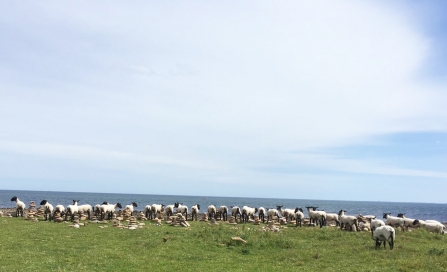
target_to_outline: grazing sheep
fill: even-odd
[[[416,226],[420,226],[424,228],[430,232],[441,234],[443,235],[445,233],[445,229],[446,227],[441,223],[437,221],[433,220],[414,220],[413,225]]]
[[[11,201],[15,201],[16,203],[16,217],[20,217],[19,216],[23,217],[24,210],[26,209],[26,206],[24,202],[20,201],[18,197],[15,196],[11,198]]]
[[[198,204],[196,204],[192,206],[191,209],[191,213],[192,221],[194,221],[194,218],[197,222],[198,218],[198,214],[200,210],[200,205]]]
[[[108,220],[111,220],[115,211],[116,208],[122,208],[122,206],[120,203],[112,204],[108,204],[108,202],[104,202],[101,206],[101,220],[104,220],[106,215]]]
[[[340,229],[343,229],[343,227],[349,226],[351,231],[352,230],[353,230],[352,226],[354,225],[356,227],[355,231],[356,230],[360,227],[358,225],[358,221],[357,217],[353,216],[350,216],[343,214],[347,211],[345,210],[340,210],[339,213]]]
[[[187,221],[188,207],[184,205],[183,204],[183,203],[176,202],[174,205],[174,206],[177,210],[177,213],[181,213],[183,216],[183,213]]]
[[[226,206],[220,206],[218,210],[218,213],[220,220],[227,221],[228,211],[228,207]]]
[[[212,218],[216,219],[215,218],[217,212],[217,210],[215,206],[216,205],[209,205],[207,210],[208,214],[208,215],[210,219]]]
[[[283,217],[285,218],[287,223],[288,223],[292,220],[296,218],[294,216],[295,214],[294,210],[290,209],[282,209],[283,206],[282,205],[280,206],[277,205],[277,209],[279,213],[280,212],[282,216]]]
[[[383,220],[379,219],[376,219],[370,218],[368,219],[370,223],[371,234],[373,237],[373,234],[374,230],[378,228],[378,227],[385,226],[385,222]]]
[[[129,210],[131,215],[133,215],[134,209],[134,207],[137,207],[137,203],[136,202],[132,202],[131,204],[124,206],[126,207],[124,208]]]
[[[44,209],[44,216],[45,220],[49,220],[50,221],[52,220],[53,210],[54,210],[53,205],[52,205],[46,200],[42,200],[40,203],[40,205],[43,205]]]
[[[296,227],[300,226],[301,227],[302,225],[303,220],[304,222],[304,214],[302,209],[298,207],[297,207],[294,212],[295,212]]]
[[[374,248],[378,249],[381,245],[382,241],[384,244],[384,249],[386,246],[386,242],[388,242],[391,251],[393,249],[395,240],[395,230],[392,226],[384,225],[386,226],[381,226],[376,228],[373,233],[372,239],[376,241],[376,247]]]
[[[237,222],[237,216],[238,214],[240,219],[242,214],[241,212],[241,209],[237,206],[230,206],[230,207],[232,211],[232,216],[234,216]]]
[[[66,210],[65,217],[65,221],[67,220],[67,216],[70,214],[71,217],[71,221],[73,221],[75,212],[76,213],[78,213],[78,205],[79,200],[73,200],[73,205],[68,205]]]
[[[251,216],[253,220],[254,218],[254,214],[257,213],[257,208],[247,207],[249,206],[243,206],[242,211],[241,218],[243,223],[244,222],[248,222]]]
[[[261,219],[264,224],[265,221],[265,217],[267,213],[265,208],[263,207],[259,207],[258,210],[258,214],[260,221]]]
[[[151,213],[153,218],[151,219],[154,219],[158,217],[160,213],[164,212],[165,205],[163,204],[152,204],[151,209]]]
[[[403,230],[401,231],[405,231],[404,226],[404,222],[403,218],[396,217],[389,215],[392,213],[383,213],[383,218],[386,219],[386,225],[389,225],[395,228],[395,227],[399,227]]]
[[[310,207],[306,207],[307,211],[308,211],[309,219],[310,219],[309,224],[311,224],[313,220],[316,224],[317,223],[319,222],[320,228],[327,224],[326,221],[326,212],[322,211],[319,211],[315,210],[319,207],[308,206]]]
[[[276,209],[268,209],[267,212],[267,224],[270,220],[273,221],[275,216],[278,217],[279,217],[278,210]]]

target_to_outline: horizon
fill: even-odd
[[[238,197],[305,199],[423,203],[446,203],[447,175],[447,1],[387,1],[323,1],[319,2],[293,1],[274,3],[268,1],[228,2],[134,2],[130,3],[88,2],[28,2],[6,2],[0,12],[0,32],[3,41],[0,46],[0,182],[5,189],[73,191],[87,190],[164,195],[232,195]]]

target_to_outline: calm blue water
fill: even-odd
[[[120,202],[123,206],[129,204],[134,201],[138,204],[137,210],[143,210],[146,205],[150,205],[155,203],[168,205],[177,202],[181,202],[189,207],[195,204],[200,204],[202,213],[209,205],[244,206],[272,208],[276,208],[276,205],[282,205],[287,208],[303,207],[307,216],[306,206],[318,206],[320,210],[337,213],[340,209],[346,210],[348,215],[374,215],[381,219],[384,212],[391,212],[393,216],[404,212],[408,218],[437,220],[443,222],[447,222],[447,204],[417,203],[379,202],[355,201],[316,200],[294,199],[256,198],[226,197],[191,196],[153,195],[131,194],[93,193],[67,192],[31,191],[0,190],[0,207],[4,208],[11,207],[15,207],[15,203],[9,200],[15,195],[28,206],[31,201],[35,201],[38,207],[41,200],[46,199],[54,206],[60,204],[66,206],[72,203],[73,199],[80,200],[79,204],[90,204],[93,206],[101,203],[105,201],[112,203]]]

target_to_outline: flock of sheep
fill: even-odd
[[[406,218],[404,214],[399,214],[396,216],[391,216],[389,212],[383,214],[384,221],[371,215],[361,216],[345,215],[346,210],[341,210],[337,213],[328,213],[318,210],[318,207],[306,207],[309,217],[305,218],[303,209],[299,208],[291,209],[283,209],[283,206],[267,209],[263,207],[256,208],[245,206],[241,208],[237,206],[220,206],[208,205],[206,216],[210,218],[227,221],[229,212],[231,212],[232,220],[236,220],[236,222],[254,222],[252,221],[267,223],[275,221],[284,224],[295,223],[296,227],[300,227],[305,223],[310,225],[324,227],[330,224],[338,226],[342,229],[354,231],[359,230],[364,230],[371,231],[372,238],[376,244],[376,248],[380,247],[383,242],[385,248],[387,241],[391,250],[393,249],[395,238],[395,228],[401,228],[403,232],[411,228],[421,227],[431,232],[440,234],[444,234],[446,227],[441,223],[435,220],[425,220]],[[45,219],[52,220],[55,214],[65,216],[66,221],[69,215],[73,222],[73,217],[81,212],[88,215],[89,219],[93,214],[102,220],[107,219],[112,219],[116,209],[124,207],[119,203],[111,204],[105,202],[92,207],[90,204],[78,205],[79,200],[73,200],[73,204],[66,207],[62,205],[56,205],[55,207],[46,200],[42,200],[40,204],[44,209]],[[191,220],[197,220],[200,209],[200,204],[193,205],[190,209],[182,203],[177,202],[171,205],[155,204],[145,206],[144,212],[147,219],[159,218],[163,214],[168,217],[176,213],[182,214],[187,220],[189,212]],[[16,202],[16,216],[22,216],[26,208],[25,203],[15,196],[10,200]],[[123,209],[128,210],[132,214],[137,206],[136,202],[132,202]]]

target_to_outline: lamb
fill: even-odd
[[[71,218],[71,220],[72,222],[74,218],[74,214],[77,213],[78,213],[78,205],[77,205],[79,201],[80,200],[73,200],[73,205],[68,205],[66,210],[65,219],[66,222],[68,214],[70,214]]]
[[[383,218],[386,219],[386,225],[389,225],[393,227],[401,227],[402,231],[404,231],[404,222],[403,218],[395,217],[390,215],[390,213],[383,213]]]
[[[388,242],[391,251],[393,249],[395,240],[395,230],[392,226],[384,225],[386,226],[381,226],[376,228],[373,233],[372,239],[376,241],[376,247],[374,248],[378,249],[381,245],[382,241],[384,244],[384,249],[386,246],[386,242]]]
[[[25,211],[26,206],[24,202],[20,201],[18,197],[15,196],[11,198],[11,201],[15,201],[16,203],[16,217],[20,217],[19,216],[23,217],[24,209]]]
[[[183,213],[187,221],[188,207],[184,205],[183,204],[183,203],[176,202],[174,205],[174,206],[177,210],[177,213],[181,213],[183,216]]]
[[[120,203],[112,204],[108,204],[108,202],[104,202],[101,206],[101,220],[104,220],[105,218],[106,213],[107,215],[108,220],[112,219],[113,215],[114,212],[116,208],[122,208],[122,206]]]
[[[295,210],[289,209],[282,209],[283,206],[281,205],[282,206],[277,206],[278,213],[279,211],[283,217],[285,217],[287,222],[289,222],[294,219],[295,212],[293,211]]]
[[[424,228],[430,232],[441,234],[443,235],[445,233],[445,229],[446,227],[441,223],[437,221],[433,220],[414,220],[413,225],[416,226],[420,226]]]
[[[128,209],[130,211],[131,215],[133,215],[134,209],[134,207],[137,207],[137,203],[136,202],[132,202],[131,204],[125,206],[125,209]]]
[[[53,205],[52,205],[46,200],[42,200],[39,204],[44,206],[44,216],[45,220],[49,220],[50,221],[52,220],[53,210],[54,210]]]
[[[220,219],[222,220],[223,218],[223,221],[227,221],[228,209],[228,207],[226,206],[220,206],[218,210],[218,214]]]
[[[268,209],[267,212],[267,223],[271,220],[273,221],[275,216],[278,217],[279,217],[278,210],[276,209]]]
[[[242,217],[242,222],[248,222],[250,218],[250,215],[253,219],[255,213],[257,213],[258,209],[256,208],[249,207],[247,206],[243,206],[242,210],[241,219]]]
[[[258,214],[260,221],[261,219],[264,224],[265,221],[265,216],[267,213],[265,208],[263,207],[259,207],[258,210]]]
[[[237,219],[237,215],[239,215],[240,218],[242,214],[241,211],[241,209],[237,206],[230,206],[230,207],[232,210],[232,216],[236,217],[234,218]]]
[[[370,219],[368,219],[370,223],[371,234],[373,238],[373,236],[374,230],[378,228],[378,227],[385,226],[385,222],[383,220],[379,219],[368,218]]]
[[[208,216],[211,220],[211,218],[215,218],[217,211],[216,207],[214,206],[216,205],[209,205],[207,210],[208,214]]]
[[[346,229],[346,225],[350,227],[351,230],[353,230],[352,228],[353,224],[356,228],[356,231],[359,227],[358,225],[358,221],[357,217],[353,216],[350,216],[343,214],[347,211],[343,210],[340,210],[338,214],[339,214],[340,228],[341,229],[343,229],[344,226]]]
[[[302,225],[303,220],[304,222],[304,214],[302,209],[298,207],[297,207],[294,212],[295,212],[296,227],[300,226],[301,227]]]
[[[310,220],[310,222],[311,224],[313,219],[317,224],[319,221],[320,228],[322,228],[324,224],[325,226],[326,224],[326,212],[322,211],[319,211],[315,210],[319,207],[315,207],[309,206],[310,207],[305,207],[307,208]]]
[[[157,218],[159,214],[163,212],[164,211],[165,205],[163,204],[152,204],[151,209],[151,213],[153,218]]]
[[[192,206],[191,209],[191,213],[192,221],[194,221],[194,218],[197,222],[198,218],[198,214],[200,210],[200,205],[198,204],[196,204]]]

